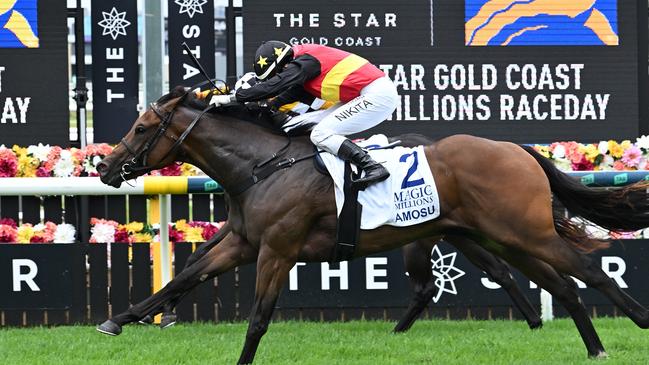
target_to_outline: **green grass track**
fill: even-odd
[[[421,320],[408,333],[397,335],[390,333],[394,323],[379,321],[357,321],[340,323],[286,322],[272,323],[268,332],[262,340],[256,359],[255,364],[516,364],[649,364],[649,333],[639,329],[628,319],[613,319],[603,318],[594,321],[609,356],[609,360],[599,361],[586,360],[586,351],[572,321],[563,319],[547,323],[541,330],[531,331],[522,321],[469,321]],[[110,337],[96,332],[92,326],[77,326],[46,328],[0,329],[0,364],[11,364],[235,364],[245,336],[246,323],[229,324],[184,324],[165,330],[152,326],[129,325],[120,336]]]

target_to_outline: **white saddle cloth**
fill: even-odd
[[[438,192],[424,152],[423,145],[414,148],[398,147],[386,149],[371,149],[389,145],[386,135],[376,135],[357,144],[370,150],[370,154],[374,160],[383,164],[390,173],[390,177],[384,181],[370,186],[359,194],[358,201],[363,207],[361,219],[361,229],[373,229],[382,225],[389,225],[401,227],[419,224],[437,218],[440,214],[440,206]],[[343,185],[344,181],[344,162],[334,155],[323,152],[321,156],[334,182],[337,213],[340,214],[344,201]]]

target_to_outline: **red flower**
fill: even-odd
[[[182,175],[182,171],[181,166],[175,163],[173,163],[159,170],[161,176],[180,176]]]
[[[127,230],[125,229],[118,229],[120,230],[116,230],[114,238],[115,242],[122,243],[128,243],[130,242],[130,238]]]
[[[30,243],[44,243],[46,242],[43,236],[37,235],[31,236]]]
[[[184,238],[184,234],[182,232],[178,231],[174,228],[170,227],[169,232],[169,238],[171,242],[183,242]]]
[[[39,167],[36,171],[36,176],[39,177],[49,177],[51,176],[51,172],[44,167]]]
[[[4,148],[0,148],[0,177],[15,177],[18,169],[18,161],[16,156],[11,149]]]
[[[9,243],[16,242],[17,240],[17,229],[11,226],[7,225],[0,225],[0,242]]]
[[[12,227],[13,228],[17,228],[17,224],[16,223],[13,219],[9,218],[3,218],[1,219],[0,220],[0,225],[7,225]]]
[[[215,234],[219,231],[219,228],[212,224],[207,224],[207,225],[202,228],[204,228],[202,234],[203,240],[207,241]]]
[[[592,162],[588,161],[588,159],[584,156],[583,155],[580,161],[576,163],[574,162],[572,163],[572,167],[573,171],[590,171],[594,169],[594,166]]]

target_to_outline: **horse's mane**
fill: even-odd
[[[286,133],[275,123],[271,117],[271,109],[265,106],[261,106],[256,103],[241,103],[236,102],[224,105],[211,110],[212,114],[227,116],[239,120],[255,124],[264,128],[275,134],[285,135]],[[189,93],[182,102],[183,106],[199,111],[204,110],[208,105],[205,99],[198,98],[193,92]],[[168,93],[159,98],[157,104],[162,105],[176,98],[182,97],[188,90],[182,86],[177,86]],[[291,135],[305,134],[304,130],[297,133],[290,132]]]

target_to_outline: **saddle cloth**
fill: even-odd
[[[437,218],[440,214],[440,206],[438,192],[422,146],[413,148],[399,147],[379,149],[389,144],[386,135],[376,135],[357,144],[367,149],[374,160],[383,164],[390,173],[390,177],[382,182],[374,184],[359,193],[358,202],[363,205],[361,220],[361,229],[373,229],[382,225],[389,225],[401,227],[419,224]],[[344,201],[344,162],[335,155],[323,152],[321,157],[335,185],[335,196],[337,208],[337,214],[340,215]]]

